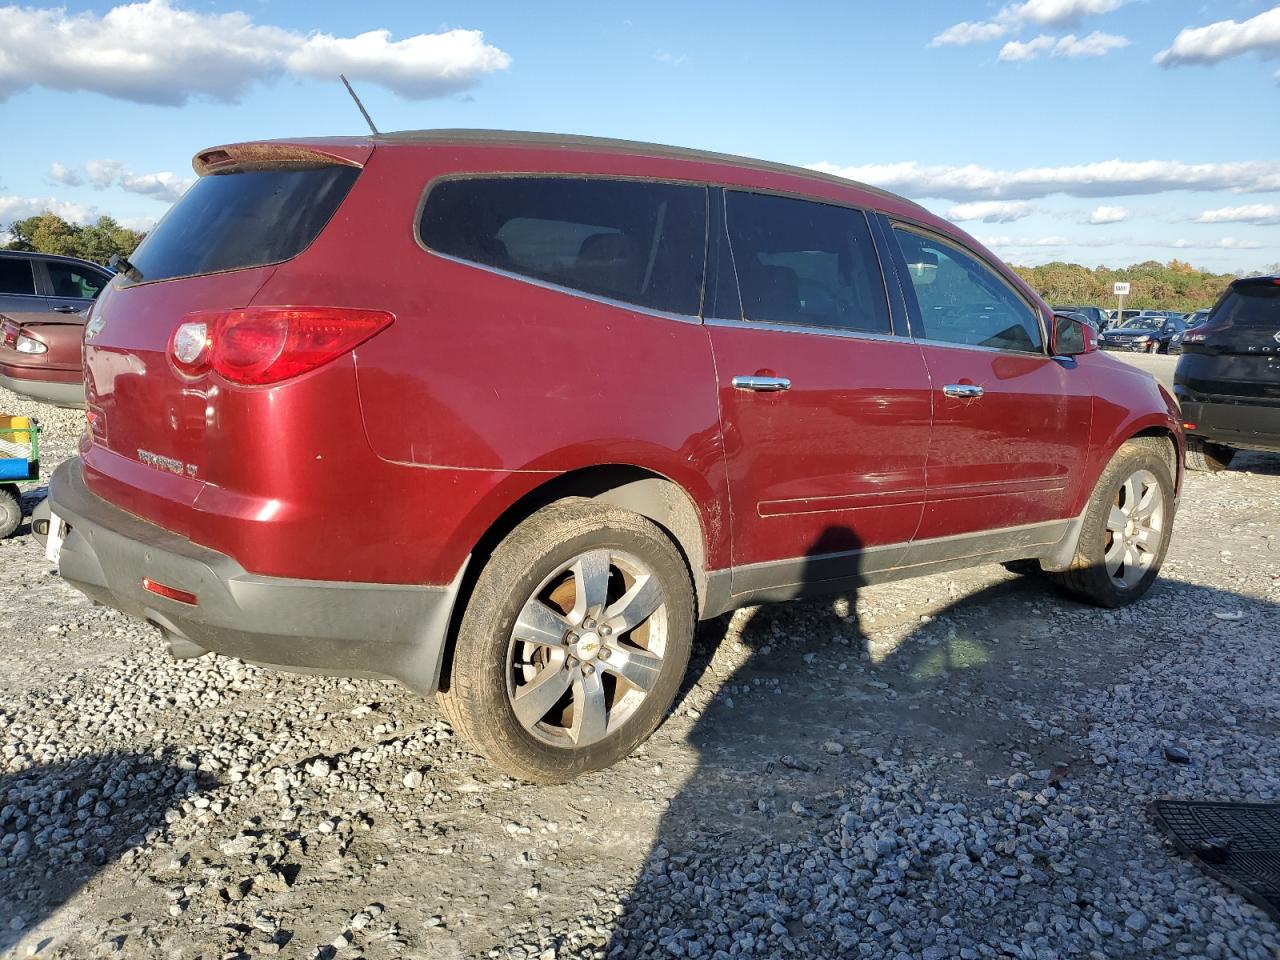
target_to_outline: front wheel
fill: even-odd
[[[16,485],[6,484],[0,486],[0,539],[6,538],[13,534],[21,524],[23,517],[21,506],[21,493]]]
[[[1156,438],[1135,438],[1122,445],[1099,479],[1085,513],[1074,558],[1067,570],[1053,575],[1057,583],[1076,596],[1100,606],[1114,608],[1130,604],[1145,595],[1156,578],[1168,548],[1174,516],[1174,482],[1168,458],[1169,442]]]
[[[529,517],[498,545],[482,570],[466,608],[455,647],[449,683],[439,697],[449,720],[467,741],[507,773],[531,782],[554,783],[609,766],[626,756],[653,731],[672,704],[688,663],[695,624],[695,603],[688,567],[669,537],[651,521],[632,513],[577,499],[552,504]]]

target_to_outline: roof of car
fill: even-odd
[[[79,264],[86,264],[104,272],[111,273],[110,269],[98,263],[73,256],[48,253],[36,251],[26,251],[6,249],[0,249],[0,256],[17,257],[31,259],[43,259],[61,261]]]
[[[924,210],[919,204],[890,191],[851,179],[798,166],[723,153],[637,141],[579,135],[485,129],[456,128],[452,129],[429,129],[381,133],[371,138],[374,142],[397,143],[452,143],[548,147],[634,154],[654,157],[729,164],[756,170],[780,173],[859,189]]]

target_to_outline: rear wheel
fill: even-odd
[[[1101,606],[1114,608],[1126,605],[1142,597],[1154,582],[1167,550],[1174,517],[1174,482],[1168,459],[1169,443],[1157,438],[1137,438],[1122,445],[1098,481],[1084,517],[1076,552],[1069,569],[1054,575],[1055,581],[1074,595]]]
[[[1232,448],[1208,442],[1196,437],[1186,437],[1185,465],[1190,470],[1215,473],[1227,469],[1237,452]]]
[[[480,574],[463,617],[456,645],[448,689],[440,694],[441,705],[460,735],[510,775],[534,782],[560,782],[609,766],[627,755],[652,732],[670,707],[687,666],[695,625],[694,595],[683,557],[663,531],[644,517],[584,500],[567,500],[542,509],[522,523],[498,545]]]
[[[0,485],[0,539],[6,538],[13,534],[21,524],[23,517],[21,506],[21,495],[18,487],[10,484]]]

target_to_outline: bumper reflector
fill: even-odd
[[[198,605],[198,598],[195,594],[165,585],[144,577],[141,582],[143,589],[170,600],[193,606]]]
[[[1195,430],[1197,426],[1195,423],[1187,421],[1183,421],[1182,425],[1185,430]]]

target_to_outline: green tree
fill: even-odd
[[[7,248],[12,249],[75,256],[105,265],[113,254],[130,255],[146,235],[120,225],[112,217],[102,216],[93,224],[83,227],[69,222],[49,210],[41,214],[13,222],[9,227],[11,238]]]

